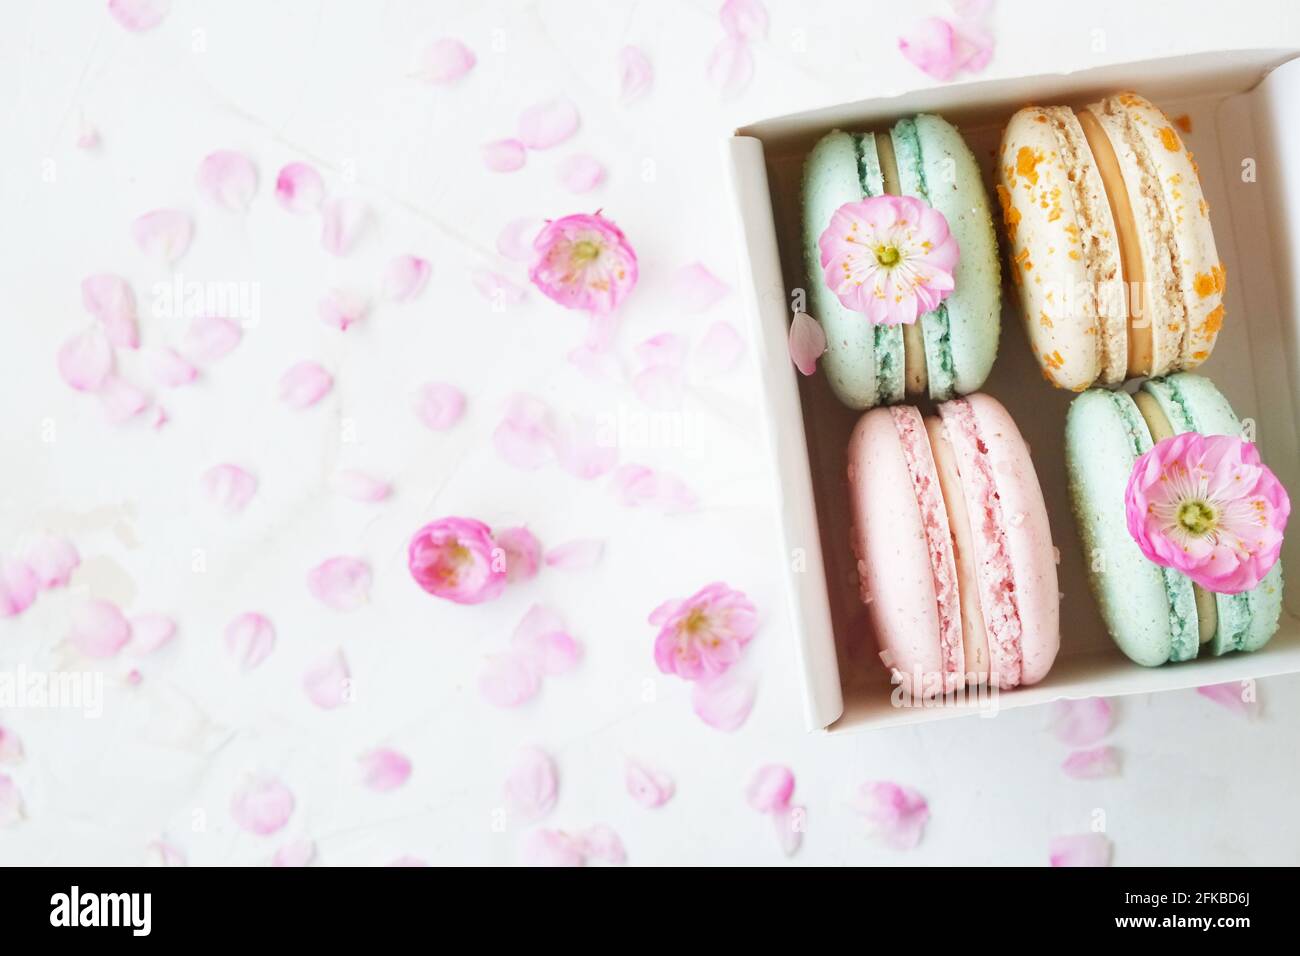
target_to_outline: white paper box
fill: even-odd
[[[736,131],[727,148],[742,235],[747,306],[754,317],[757,360],[765,394],[770,459],[782,515],[787,581],[809,728],[840,732],[1072,698],[1154,692],[1300,671],[1300,584],[1288,587],[1279,632],[1263,650],[1148,669],[1129,662],[1106,634],[1088,584],[1066,489],[1063,443],[1064,419],[1071,394],[1047,385],[1029,353],[1016,296],[1005,287],[1000,354],[984,390],[1006,404],[1030,445],[1060,555],[1062,650],[1044,682],[987,699],[929,708],[892,706],[890,677],[880,664],[859,595],[849,540],[844,451],[857,414],[839,404],[819,374],[805,380],[792,366],[787,349],[790,293],[805,282],[800,245],[800,176],[803,159],[816,140],[830,129],[877,130],[916,112],[936,112],[958,126],[985,169],[993,211],[991,169],[1003,125],[1016,109],[1029,103],[1080,106],[1110,92],[1132,89],[1148,97],[1173,117],[1189,116],[1192,130],[1183,138],[1196,155],[1221,258],[1227,263],[1226,319],[1212,357],[1199,369],[1225,393],[1240,416],[1255,419],[1261,453],[1300,506],[1300,387],[1300,133],[1295,118],[1300,96],[1300,50],[1245,50],[1136,62],[1075,73],[954,85],[755,122]],[[1300,530],[1283,547],[1284,570],[1300,575]]]

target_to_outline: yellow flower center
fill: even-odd
[[[1200,500],[1189,500],[1184,502],[1179,506],[1176,517],[1178,524],[1189,534],[1197,537],[1203,536],[1215,528],[1217,515],[1213,507],[1207,502]]]
[[[876,257],[879,264],[886,268],[895,266],[899,261],[901,257],[900,253],[896,246],[890,245],[877,246],[876,253]]]
[[[571,250],[571,260],[573,265],[582,266],[594,261],[600,256],[601,250],[600,244],[591,240],[581,240],[574,243]]]

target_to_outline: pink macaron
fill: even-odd
[[[926,418],[910,405],[875,409],[864,414],[853,431],[848,450],[848,471],[854,528],[852,536],[862,590],[883,662],[912,696],[928,698],[985,683],[1003,690],[1035,683],[1047,674],[1059,649],[1059,600],[1055,556],[1043,497],[1027,447],[1006,409],[990,396],[975,394],[938,405],[939,415]]]

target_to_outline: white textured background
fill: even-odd
[[[603,208],[629,235],[641,258],[641,283],[625,309],[618,353],[662,330],[697,338],[717,318],[749,330],[735,293],[702,317],[678,314],[668,288],[675,269],[698,260],[734,286],[736,238],[722,172],[721,137],[742,121],[928,84],[895,50],[895,37],[930,5],[769,1],[772,22],[750,88],[728,103],[705,80],[705,61],[722,34],[713,2],[354,3],[178,1],[160,29],[137,37],[115,25],[99,2],[11,2],[0,38],[0,211],[0,551],[46,530],[70,535],[84,555],[71,589],[43,594],[24,616],[0,621],[0,667],[80,668],[63,639],[73,603],[90,594],[178,618],[178,640],[156,659],[110,661],[102,720],[59,711],[0,711],[28,753],[9,773],[23,792],[27,819],[0,832],[0,863],[136,863],[160,835],[183,849],[192,864],[260,864],[289,839],[313,837],[324,864],[380,864],[404,854],[447,863],[516,862],[523,825],[492,828],[504,777],[520,745],[539,744],[558,760],[562,796],[545,827],[614,826],[635,864],[783,861],[768,822],[744,805],[744,784],[762,763],[790,764],[810,823],[797,863],[1045,863],[1051,836],[1087,829],[1094,809],[1104,810],[1118,863],[1300,863],[1295,745],[1300,677],[1263,681],[1260,716],[1249,723],[1191,692],[1122,700],[1112,740],[1125,756],[1119,779],[1073,783],[1058,768],[1065,754],[1039,709],[833,739],[804,733],[755,388],[747,366],[688,395],[696,439],[685,447],[622,449],[622,457],[679,473],[702,497],[697,514],[666,518],[621,507],[603,481],[583,483],[552,466],[527,476],[502,463],[489,439],[511,393],[530,390],[564,412],[644,412],[630,390],[592,384],[563,359],[581,337],[581,321],[531,291],[522,305],[494,314],[469,281],[472,270],[492,267],[525,283],[522,269],[495,254],[495,236],[508,220]],[[140,297],[145,345],[172,341],[180,331],[147,316],[151,284],[168,277],[130,242],[130,221],[159,205],[192,211],[197,238],[178,268],[187,278],[259,282],[263,321],[196,386],[167,394],[167,427],[107,426],[97,405],[58,380],[53,354],[83,323],[79,278],[103,270],[128,276]],[[1300,17],[1291,3],[1061,4],[1002,1],[995,10],[996,56],[983,77],[1035,73],[1212,48],[1300,45]],[[718,578],[751,594],[764,620],[744,665],[760,678],[758,703],[746,726],[728,736],[692,715],[687,685],[654,670],[649,610]],[[548,545],[583,536],[607,539],[606,559],[591,573],[548,572],[490,605],[464,609],[425,597],[405,572],[405,540],[423,521],[446,514],[474,515],[497,527],[526,522]],[[495,710],[477,694],[478,673],[534,600],[561,608],[588,657],[519,712]],[[333,189],[365,198],[375,224],[352,257],[334,260],[319,248],[316,222],[284,214],[270,195],[276,169],[295,158],[319,164]],[[316,302],[331,284],[373,287],[386,258],[406,251],[430,258],[435,275],[416,304],[378,306],[367,323],[341,336],[316,319]],[[929,798],[933,818],[918,850],[899,854],[874,846],[847,801],[860,782],[883,777],[916,786]],[[579,136],[506,177],[483,170],[478,146],[511,134],[522,108],[563,93],[582,114]],[[203,203],[192,185],[198,160],[217,147],[245,150],[260,167],[260,194],[245,217]],[[273,838],[235,829],[227,807],[238,780],[252,770],[279,774],[298,799],[291,823]],[[306,569],[336,552],[366,557],[376,572],[370,604],[347,616],[321,607],[304,587]],[[248,609],[264,610],[279,632],[275,653],[250,677],[235,673],[220,640],[227,621]],[[408,75],[416,46],[440,35],[457,36],[478,53],[478,68],[452,88],[428,87]],[[211,514],[197,477],[221,460],[245,464],[262,483],[250,509],[233,521]],[[299,688],[306,666],[338,647],[348,656],[359,700],[341,711],[317,711]],[[413,389],[427,380],[452,381],[470,396],[467,418],[449,433],[429,433],[410,412]],[[336,390],[316,408],[294,413],[275,400],[279,373],[302,358],[318,358],[335,372]],[[404,750],[416,764],[410,783],[396,793],[374,794],[358,784],[357,754],[380,744]],[[628,757],[671,773],[678,795],[660,810],[642,809],[623,790]],[[629,107],[619,105],[616,52],[630,42],[648,51],[657,75],[650,95]],[[340,499],[327,484],[340,466],[392,475],[397,494],[378,507]],[[594,196],[572,198],[555,183],[558,163],[577,150],[601,157],[611,176]],[[98,153],[74,147],[83,121],[102,131]],[[194,549],[207,553],[206,574],[190,570]]]

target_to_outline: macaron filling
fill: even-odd
[[[900,327],[879,324],[872,327],[874,361],[876,365],[876,405],[890,405],[903,400],[904,392],[906,354],[905,333]],[[872,134],[852,134],[856,154],[858,174],[863,196],[868,198],[890,191],[888,183],[897,181],[892,152],[882,153],[880,145],[882,137]],[[867,137],[871,137],[871,149],[867,143]]]

